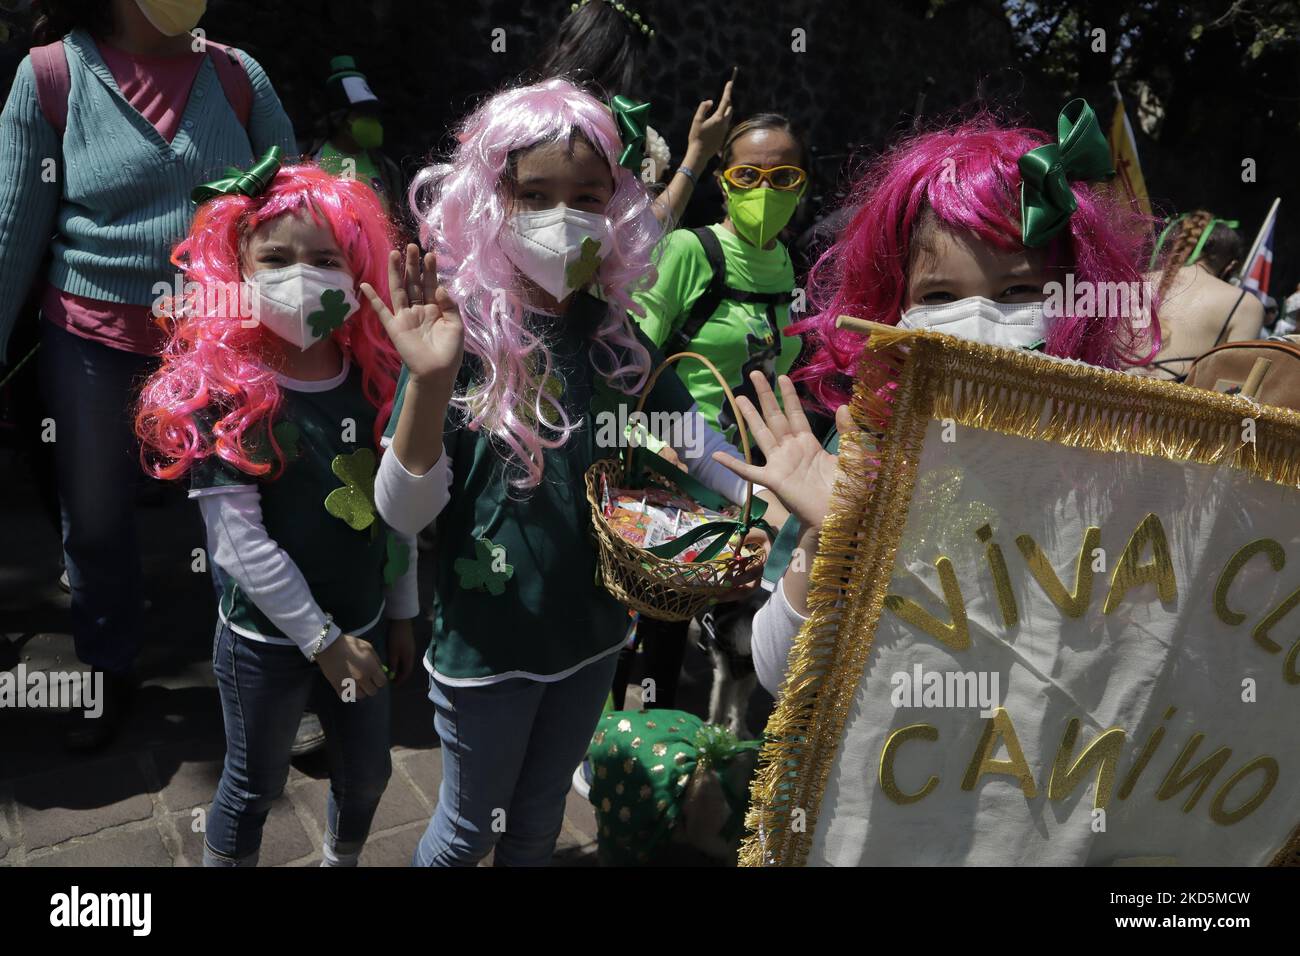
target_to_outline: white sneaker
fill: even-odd
[[[592,770],[589,760],[584,758],[583,762],[575,769],[572,779],[573,790],[584,799],[588,799],[590,794]]]

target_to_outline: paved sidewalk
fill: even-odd
[[[224,747],[220,708],[210,667],[215,604],[208,575],[191,571],[191,550],[204,544],[197,509],[173,488],[161,503],[139,509],[148,607],[138,671],[142,681],[132,717],[112,745],[99,755],[78,757],[62,751],[59,730],[61,716],[46,710],[0,710],[0,866],[199,865],[202,851],[201,825],[219,778]],[[68,596],[58,587],[59,543],[14,452],[0,449],[0,669],[78,669],[69,630]],[[361,864],[406,866],[431,814],[441,777],[441,762],[422,670],[394,693],[393,772]],[[261,855],[262,865],[298,866],[319,864],[328,776],[323,752],[295,762],[285,789],[268,818]],[[588,803],[570,792],[565,823],[554,861],[556,865],[594,865],[594,816]],[[427,642],[428,625],[424,622],[416,638]]]

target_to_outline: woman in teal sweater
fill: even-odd
[[[135,0],[91,2],[43,2],[37,36],[62,43],[57,56],[34,54],[21,62],[0,121],[0,363],[22,359],[7,352],[8,340],[30,289],[42,290],[39,377],[52,435],[77,655],[106,674],[104,717],[77,722],[68,741],[75,746],[96,746],[112,735],[140,638],[140,575],[132,510],[140,466],[128,414],[133,386],[153,369],[162,334],[150,316],[152,302],[173,290],[178,270],[168,262],[171,247],[190,225],[192,187],[235,165],[245,168],[271,145],[293,152],[293,129],[264,71],[250,56],[190,37],[206,5],[200,0],[180,4]],[[37,82],[37,63],[55,65]]]

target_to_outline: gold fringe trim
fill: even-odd
[[[1300,867],[1300,826],[1296,827],[1287,841],[1270,862],[1268,866],[1277,867]]]
[[[1031,353],[1006,350],[920,330],[871,331],[850,410],[864,431],[841,441],[839,473],[811,575],[808,619],[793,645],[779,702],[768,724],[746,819],[748,832],[740,853],[741,866],[803,865],[807,860],[826,784],[871,647],[910,504],[926,428],[931,419],[951,419],[964,426],[1099,451],[1131,453],[1231,467],[1287,487],[1300,488],[1300,413],[1170,382],[1136,377]],[[1273,862],[1300,857],[1299,828]],[[887,404],[869,383],[883,380],[897,383]],[[1245,419],[1253,421],[1254,443],[1243,441]]]

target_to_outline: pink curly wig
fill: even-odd
[[[238,195],[220,197],[199,206],[188,236],[174,250],[171,261],[183,270],[187,291],[181,303],[171,302],[172,321],[160,368],[147,380],[140,395],[135,422],[144,468],[164,480],[182,477],[194,463],[213,454],[247,474],[258,476],[283,470],[284,456],[270,429],[282,396],[273,371],[259,360],[269,331],[260,326],[244,328],[240,312],[210,290],[235,288],[243,279],[242,254],[253,231],[271,219],[303,210],[329,226],[345,259],[345,268],[357,282],[367,281],[388,302],[387,260],[395,241],[391,226],[371,188],[360,181],[337,178],[312,165],[282,166],[266,191],[254,198]],[[376,446],[391,408],[400,361],[377,316],[361,295],[361,309],[331,335],[344,353],[361,368],[364,395],[379,411],[375,428]],[[204,411],[212,420],[210,441],[194,417]],[[263,444],[268,438],[275,462],[267,462]]]
[[[878,158],[855,187],[849,203],[858,211],[810,271],[809,284],[814,313],[788,331],[809,336],[810,360],[795,374],[824,408],[831,411],[849,399],[848,381],[855,372],[865,343],[863,334],[835,328],[835,317],[841,314],[896,325],[906,304],[908,272],[925,237],[917,235],[920,221],[930,211],[942,227],[974,235],[978,240],[1005,251],[1022,248],[1019,203],[1021,176],[1017,163],[1020,155],[1048,141],[1047,135],[1037,130],[1000,127],[992,117],[985,115],[949,128],[913,136]],[[1048,270],[1073,271],[1076,282],[1141,282],[1151,243],[1151,220],[1088,183],[1071,183],[1078,206],[1067,227],[1046,246]],[[1147,354],[1131,318],[1075,316],[1069,311],[1051,321],[1044,351],[1111,369],[1147,360],[1159,351],[1158,324],[1152,316],[1153,341]]]
[[[586,140],[608,164],[615,188],[605,212],[609,238],[596,280],[608,306],[607,315],[592,333],[591,365],[615,390],[633,394],[642,388],[650,368],[650,356],[633,335],[627,312],[644,313],[629,294],[654,282],[651,253],[662,232],[650,209],[650,197],[636,175],[616,164],[622,146],[613,116],[602,103],[563,79],[553,79],[538,84],[509,89],[492,97],[466,120],[458,135],[460,143],[449,164],[429,166],[416,175],[408,193],[424,245],[436,253],[441,283],[462,312],[466,351],[481,360],[482,378],[452,400],[467,413],[469,428],[486,428],[525,473],[511,484],[520,489],[534,489],[542,479],[544,449],[561,447],[581,422],[571,422],[558,401],[541,386],[553,369],[553,358],[545,342],[528,329],[521,277],[503,249],[502,240],[509,216],[511,163],[518,153],[538,145],[578,136]]]

